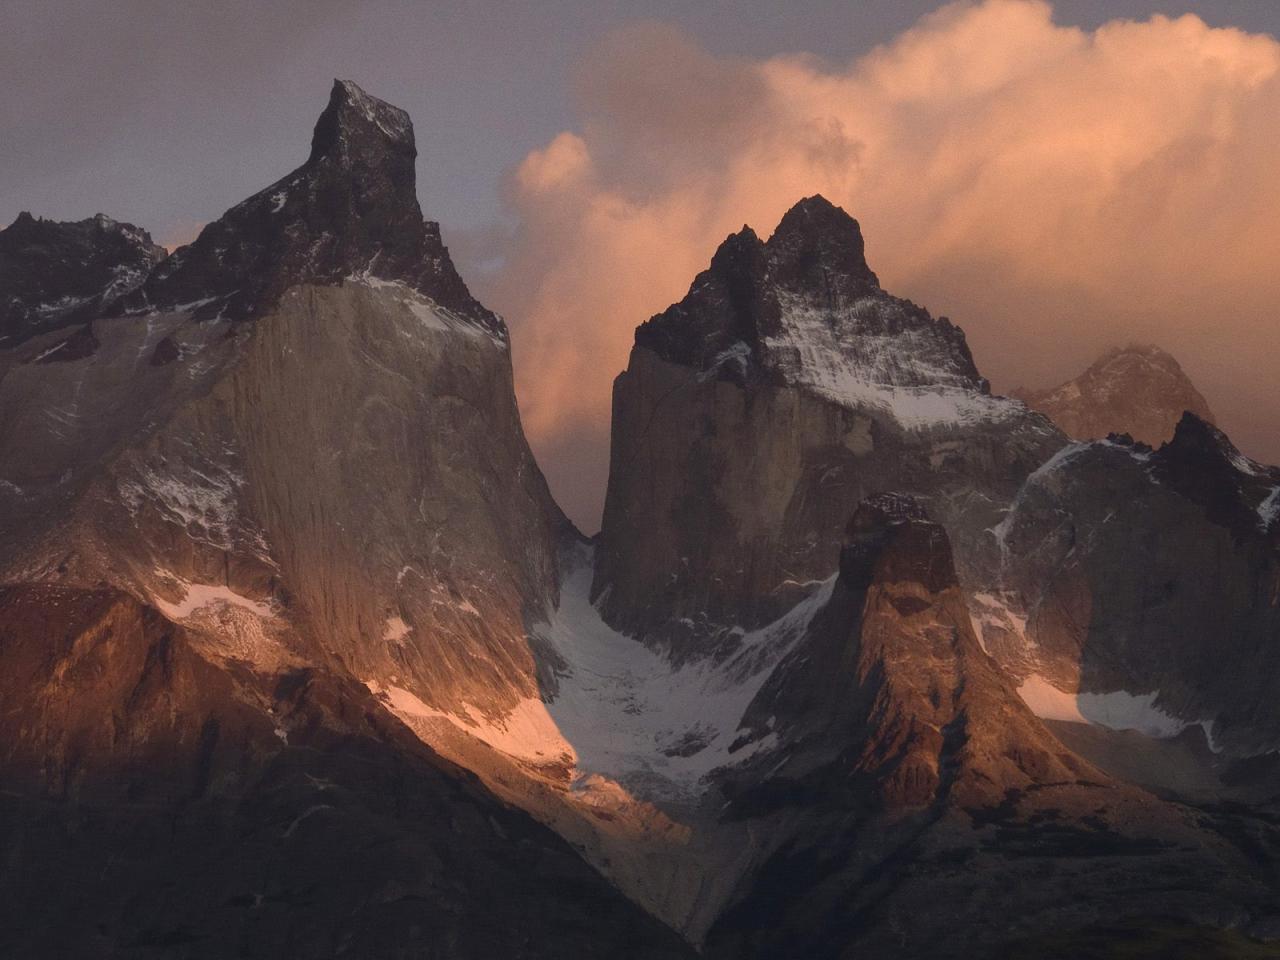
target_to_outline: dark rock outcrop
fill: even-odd
[[[36,218],[24,211],[8,228],[0,231],[0,349],[10,349],[36,335],[78,323],[87,322],[139,287],[166,254],[143,229],[101,215],[75,222],[58,222]]]
[[[1005,521],[995,531],[1005,555],[1001,582],[1010,600],[1026,617],[1026,663],[1006,665],[1014,672],[1042,674],[1064,689],[1097,694],[1116,692],[1147,698],[1170,726],[1206,723],[1216,747],[1238,755],[1270,750],[1280,741],[1280,715],[1275,682],[1280,666],[1280,470],[1246,459],[1217,428],[1187,413],[1170,441],[1156,451],[1123,437],[1069,446],[1028,480]]]
[[[172,309],[181,304],[198,304],[202,315],[242,319],[260,314],[274,306],[287,288],[300,283],[336,284],[352,274],[405,285],[497,337],[506,337],[504,324],[471,296],[453,265],[436,223],[423,220],[416,193],[415,161],[417,153],[412,123],[406,112],[369,95],[350,81],[335,80],[328,105],[315,126],[310,156],[300,168],[236,206],[205,228],[193,243],[174,252],[127,304],[129,310]]]

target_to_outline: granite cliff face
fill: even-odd
[[[434,228],[422,221],[414,192],[412,129],[405,114],[339,81],[317,126],[309,162],[280,184],[237,206],[157,267],[131,298],[94,324],[97,347],[80,361],[47,368],[33,363],[65,335],[58,330],[19,345],[0,384],[0,523],[7,545],[0,562],[6,576],[91,585],[104,581],[193,618],[220,604],[270,611],[300,628],[320,656],[334,659],[363,680],[410,689],[430,703],[459,707],[468,700],[483,711],[535,689],[524,622],[555,602],[557,550],[572,531],[552,501],[521,433],[503,324],[467,295]]]
[[[958,327],[882,290],[864,258],[858,223],[819,196],[797,203],[766,243],[747,228],[726,240],[684,300],[639,327],[628,368],[615,383],[611,469],[594,591],[611,622],[631,632],[665,633],[673,647],[704,646],[729,626],[759,626],[795,602],[806,582],[827,578],[836,568],[843,525],[864,496],[892,489],[918,494],[943,523],[975,532],[998,521],[998,511],[1020,484],[1065,439],[1049,422],[1017,402],[990,395]],[[968,548],[978,537],[958,538],[962,580],[980,560]]]
[[[1111,434],[1126,434],[1143,443],[1156,446],[1170,439],[1184,412],[1190,412],[1205,422],[1214,423],[1207,402],[1171,355],[1152,345],[1134,345],[1109,351],[1077,377],[1053,388],[1041,391],[1015,390],[1014,395],[1048,417],[1074,440],[1104,439]]]
[[[288,179],[234,208],[120,299],[97,294],[91,348],[67,357],[82,316],[27,327],[0,364],[0,650],[5,666],[4,839],[7,861],[4,950],[34,957],[72,954],[218,956],[247,948],[255,955],[377,956],[421,948],[450,957],[687,955],[681,941],[614,890],[556,835],[515,811],[412,734],[392,710],[392,700],[477,717],[500,713],[538,690],[526,621],[545,616],[558,598],[557,553],[576,536],[553,503],[521,433],[503,324],[471,299],[414,197],[412,129],[403,113],[339,81],[317,126],[310,160]],[[94,877],[91,897],[74,879]],[[52,350],[68,362],[41,363]]]

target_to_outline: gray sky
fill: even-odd
[[[302,162],[333,77],[347,78],[411,112],[417,130],[419,191],[426,216],[439,220],[464,279],[511,323],[518,390],[534,448],[566,510],[588,531],[597,525],[607,463],[609,379],[623,367],[633,327],[680,295],[724,234],[747,220],[767,233],[786,203],[818,188],[821,176],[781,183],[767,164],[746,182],[730,170],[737,147],[771,143],[770,124],[741,83],[774,54],[807,53],[833,78],[937,8],[940,0],[825,0],[788,4],[755,0],[543,0],[539,2],[267,0],[0,0],[0,226],[23,210],[54,219],[78,219],[100,212],[147,227],[161,243],[186,242],[201,225]],[[1020,113],[991,90],[947,116],[920,114],[920,142],[897,140],[904,164],[923,176],[965,141],[943,141],[940,154],[913,149],[987,115],[992,145],[964,158],[974,172],[1021,154],[997,154],[997,142],[1015,127],[1039,127],[1027,144],[1055,142],[1059,111],[1084,161],[1098,152],[1097,120],[1112,121],[1114,156],[1129,178],[1109,186],[1084,220],[1072,212],[1078,189],[1058,150],[1014,167],[1064,195],[1033,215],[1067,217],[1062,235],[1018,240],[1044,191],[1029,179],[1021,206],[990,198],[963,210],[960,195],[979,181],[964,175],[936,193],[894,191],[894,168],[878,169],[879,185],[835,196],[864,222],[873,264],[891,288],[957,320],[968,331],[979,365],[1002,390],[1021,382],[1038,387],[1074,375],[1105,346],[1133,339],[1158,342],[1178,355],[1236,441],[1255,456],[1280,460],[1280,415],[1272,401],[1280,367],[1274,272],[1273,159],[1279,83],[1250,92],[1240,58],[1273,56],[1230,39],[1236,79],[1222,87],[1212,38],[1192,37],[1188,61],[1175,51],[1163,79],[1124,124],[1111,97],[1142,92],[1144,57],[1159,59],[1164,33],[1149,30],[1135,41],[1135,58],[1109,66],[1106,50],[1067,57],[1079,80],[1044,69],[1054,95],[1040,112]],[[1052,24],[1090,29],[1116,19],[1195,13],[1209,25],[1280,36],[1280,0],[1055,0]],[[595,178],[564,194],[512,184],[516,166],[556,142],[569,151],[542,157],[541,169],[569,170],[576,149],[589,151]],[[1017,15],[1006,8],[983,33],[943,56],[961,79],[986,70],[984,46],[1017,51]],[[625,196],[641,217],[600,242],[582,211],[606,195]],[[1050,276],[1079,251],[1097,250],[1089,275]],[[853,103],[832,102],[831,115],[876,124]],[[809,78],[809,90],[780,98],[803,111],[822,81]],[[935,228],[941,223],[969,246],[946,250]],[[933,259],[915,264],[911,254],[934,231]],[[1075,86],[1096,100],[1072,111]],[[1026,36],[1058,44],[1034,23]],[[1023,76],[1021,89],[1033,97],[1038,80]],[[675,203],[692,182],[694,204]],[[695,206],[703,222],[680,221]]]

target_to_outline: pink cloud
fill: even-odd
[[[503,271],[487,294],[513,322],[519,394],[532,440],[571,513],[590,529],[600,509],[612,378],[625,366],[634,326],[681,296],[723,237],[747,222],[766,234],[796,199],[820,191],[861,221],[871,263],[889,289],[954,318],[967,330],[979,364],[997,386],[1038,385],[1074,374],[1107,345],[1135,339],[1156,341],[1179,357],[1236,440],[1256,456],[1280,460],[1280,432],[1272,385],[1280,380],[1280,270],[1280,186],[1275,157],[1280,138],[1280,43],[1270,37],[1208,27],[1195,16],[1109,23],[1092,32],[1056,25],[1047,2],[988,0],[945,7],[890,43],[855,61],[835,66],[801,55],[756,61],[716,58],[673,30],[649,25],[613,36],[583,65],[578,84],[582,123],[528,156],[510,178],[508,199],[518,223]],[[582,442],[591,447],[559,462],[545,455]]]

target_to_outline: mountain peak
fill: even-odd
[[[90,319],[136,289],[165,254],[145,230],[100,214],[78,221],[63,222],[38,218],[23,210],[8,228],[0,229],[0,289],[7,293],[0,305],[0,339],[10,346],[37,334]]]
[[[1156,345],[1134,343],[1108,350],[1076,377],[1047,390],[1016,390],[1014,395],[1051,419],[1067,434],[1078,440],[1099,439],[1113,433],[1128,434],[1137,440],[1154,447],[1169,439],[1184,411],[1190,411],[1205,423],[1213,423],[1213,418],[1207,402],[1173,356]]]
[[[412,122],[406,111],[370,95],[352,81],[335,79],[331,91],[328,105],[319,118],[314,129],[309,163],[314,164],[336,153],[342,154],[354,144],[373,146],[407,157],[411,162],[416,156],[416,145]]]
[[[370,95],[351,81],[335,80],[326,106],[315,126],[309,159],[296,170],[235,206],[205,228],[193,243],[179,250],[149,278],[142,296],[128,306],[141,309],[198,303],[206,315],[246,320],[272,307],[287,288],[300,283],[338,284],[353,276],[403,284],[500,338],[507,337],[502,321],[474,300],[458,275],[435,224],[424,221],[416,193],[416,149],[412,122],[405,111]]]
[[[931,520],[919,500],[907,494],[883,493],[866,498],[858,506],[846,529],[844,546],[840,556],[840,574],[851,587],[865,589],[872,581],[894,582],[905,580],[919,583],[935,592],[958,584],[951,546],[944,528]]]
[[[1153,457],[1156,473],[1161,481],[1204,509],[1209,520],[1232,530],[1239,536],[1253,536],[1257,531],[1261,503],[1275,490],[1280,479],[1280,470],[1266,467],[1243,455],[1219,428],[1190,411],[1184,411],[1176,426],[1173,437],[1158,450]],[[1263,527],[1269,519],[1263,516]]]
[[[843,209],[819,194],[798,201],[783,217],[767,244],[774,266],[774,273],[785,286],[795,289],[810,289],[816,284],[831,286],[843,281],[870,291],[880,288],[878,279],[866,264],[864,240],[858,222]]]

